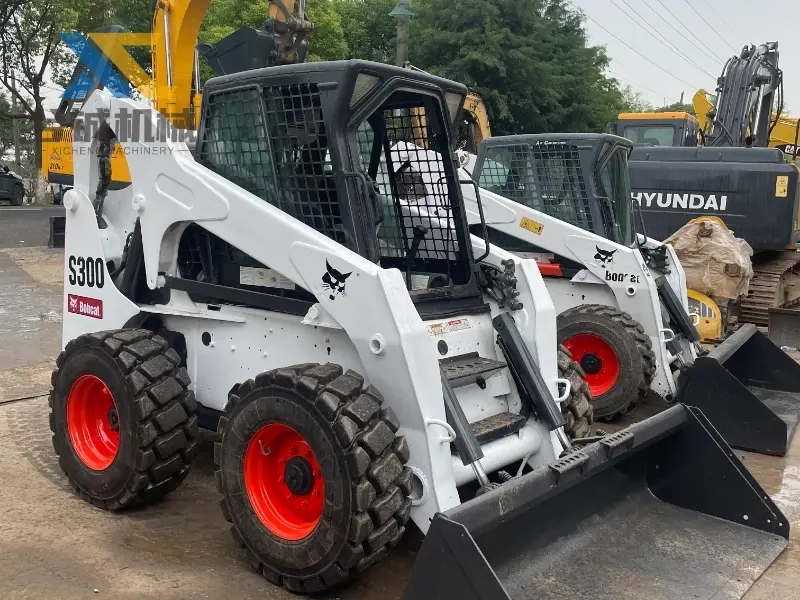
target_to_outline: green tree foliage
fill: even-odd
[[[343,29],[340,15],[336,11],[332,0],[308,0],[306,10],[310,20],[316,25],[310,36],[310,47],[307,60],[314,61],[339,60],[348,57],[348,48]]]
[[[679,102],[678,102],[659,108],[655,109],[655,112],[686,112],[692,115],[695,115],[695,110],[693,104],[686,104]]]
[[[396,52],[396,20],[388,16],[396,4],[396,0],[334,0],[334,6],[336,11],[340,16],[346,42],[349,50],[347,57],[394,64]]]
[[[623,98],[623,103],[622,107],[624,112],[637,113],[654,111],[652,104],[645,100],[640,92],[635,91],[631,86],[627,86],[621,90]]]
[[[616,116],[624,102],[616,81],[603,75],[609,61],[604,49],[589,45],[580,14],[568,8],[566,0],[422,0],[414,6],[419,14],[412,22],[411,60],[420,67],[467,84],[482,96],[487,106],[495,135],[531,132],[601,131]]]

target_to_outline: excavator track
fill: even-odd
[[[781,306],[786,302],[780,297],[782,276],[800,262],[800,253],[791,250],[754,257],[753,262],[754,275],[750,281],[748,295],[741,300],[741,311],[740,322],[752,323],[758,326],[769,326],[769,309]]]

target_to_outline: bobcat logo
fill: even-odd
[[[600,262],[600,266],[604,268],[613,263],[614,259],[613,257],[617,250],[611,250],[611,251],[600,249],[597,245],[596,248],[597,252],[594,256],[594,259]]]
[[[78,309],[78,298],[75,296],[70,295],[68,298],[69,302],[69,310],[75,313]]]
[[[326,267],[327,271],[322,277],[323,289],[329,291],[329,299],[333,300],[339,295],[346,296],[345,283],[347,279],[352,273],[342,273],[333,268],[326,259]]]

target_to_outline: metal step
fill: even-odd
[[[517,432],[526,424],[526,418],[518,414],[510,413],[500,413],[470,424],[472,430],[479,443],[483,445],[487,443],[507,436]]]
[[[506,364],[500,361],[481,357],[476,353],[471,353],[440,360],[441,367],[452,388],[457,388],[476,383],[479,377],[485,380],[506,367]]]

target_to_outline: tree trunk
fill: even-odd
[[[32,177],[34,181],[34,194],[33,203],[38,204],[44,204],[46,196],[46,183],[42,175],[42,164],[43,159],[42,152],[42,139],[43,133],[46,123],[46,117],[41,101],[37,95],[36,102],[36,111],[33,120],[34,134],[34,166],[35,168]]]

